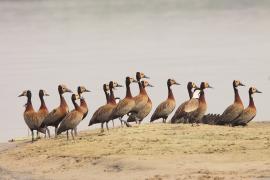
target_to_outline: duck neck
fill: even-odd
[[[108,104],[110,100],[109,93],[106,91],[104,91],[106,99],[107,104]]]
[[[205,95],[204,90],[201,90],[199,98],[199,103],[206,104]]]
[[[76,100],[72,99],[72,102],[75,108],[75,110],[80,111],[80,107],[76,102]]]
[[[114,104],[116,104],[114,93],[112,89],[110,87],[110,94],[109,103]]]
[[[66,100],[65,102],[65,98],[64,98],[62,93],[58,94],[60,95],[60,106],[62,107],[66,107],[67,105]]]
[[[130,84],[128,83],[126,83],[126,98],[132,98],[132,96],[130,88]]]
[[[174,96],[170,85],[168,85],[168,99],[170,99],[174,100]]]
[[[34,111],[31,100],[31,96],[27,97],[27,102],[25,112],[28,111]]]
[[[141,84],[140,80],[138,80],[138,84],[140,93],[141,95],[143,91],[142,82]]]
[[[235,86],[234,88],[234,92],[235,96],[234,103],[242,104],[242,102],[237,88]]]
[[[86,108],[87,108],[87,104],[84,98],[81,98],[80,101],[80,106]],[[83,93],[79,93],[80,98],[82,94]]]
[[[253,98],[252,94],[250,92],[249,97],[249,107],[254,108],[256,109]]]
[[[40,108],[41,109],[47,109],[44,99],[44,96],[39,96],[40,98],[41,103]]]
[[[193,93],[191,88],[188,88],[188,92],[190,99],[193,97]]]

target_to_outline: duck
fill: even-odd
[[[217,116],[218,118],[214,121],[216,121],[215,124],[220,125],[229,125],[229,124],[240,116],[244,109],[244,106],[241,99],[238,91],[238,87],[241,86],[245,86],[243,83],[238,80],[234,80],[233,82],[234,96],[234,103],[226,108],[224,112],[219,116]]]
[[[126,85],[126,95],[124,99],[120,100],[116,107],[114,108],[112,113],[111,114],[111,118],[109,119],[113,120],[117,118],[119,118],[122,126],[123,121],[127,127],[131,127],[131,125],[122,119],[123,117],[124,116],[132,112],[132,109],[136,106],[135,101],[132,95],[130,87],[131,83],[137,83],[137,82],[134,78],[127,76],[126,79],[125,83]]]
[[[122,85],[121,85],[116,82],[110,81],[109,84],[109,89],[111,93],[111,95],[112,96],[108,97],[108,103],[104,105],[97,109],[90,120],[89,125],[90,126],[94,124],[101,123],[101,132],[104,132],[104,128],[103,127],[105,122],[106,124],[107,130],[109,130],[108,125],[109,119],[111,115],[112,111],[116,105],[115,99],[114,97],[113,90],[111,89],[115,89],[117,87],[122,87]],[[104,87],[104,91],[107,91],[107,85],[105,89]]]
[[[194,92],[196,92],[192,90],[198,89],[197,85],[193,82],[188,82],[187,87],[188,92],[189,96],[189,100],[181,104],[176,111],[171,120],[171,123],[186,123],[185,119],[183,118],[185,115],[185,114],[194,110],[193,108],[194,102],[196,108],[197,99],[198,99],[197,97],[193,97]]]
[[[45,103],[44,96],[49,96],[49,95],[45,90],[41,89],[40,91],[39,89],[39,96],[41,103],[40,107],[37,113],[38,118],[40,122],[39,122],[41,125],[41,127],[46,129],[45,137],[46,139],[46,134],[48,134],[49,139],[50,137],[50,132],[48,128],[49,127],[45,127],[44,120],[49,113],[48,109]]]
[[[72,94],[71,99],[75,109],[74,109],[70,112],[66,114],[66,115],[61,122],[61,123],[58,129],[57,130],[57,135],[61,134],[62,132],[66,131],[67,136],[67,140],[69,140],[69,135],[68,131],[71,130],[71,131],[72,139],[75,140],[74,137],[73,131],[72,130],[74,130],[82,120],[84,115],[84,110],[76,103],[76,99],[77,100],[81,98],[80,95],[76,94]]]
[[[250,87],[248,92],[249,94],[249,104],[247,108],[245,108],[239,117],[233,121],[231,123],[233,127],[236,126],[246,126],[249,122],[253,120],[256,115],[257,112],[255,104],[253,98],[253,94],[258,93],[262,93],[262,92],[258,90],[254,87]]]
[[[45,134],[46,132],[45,128],[41,128],[41,122],[40,122],[37,114],[33,107],[31,99],[32,97],[32,92],[30,90],[26,90],[22,92],[18,97],[23,97],[23,96],[27,97],[27,103],[25,105],[25,110],[23,114],[25,122],[30,130],[31,130],[32,139],[32,143],[33,143],[35,139],[34,138],[34,131],[40,132]],[[38,135],[37,136],[38,138]]]
[[[199,89],[199,93],[198,95],[199,97],[197,101],[192,101],[194,102],[190,103],[190,107],[187,107],[191,109],[190,112],[188,112],[184,118],[188,120],[189,123],[192,123],[192,127],[193,126],[195,122],[197,125],[202,122],[202,120],[207,110],[207,105],[205,97],[205,93],[204,90],[208,88],[212,88],[214,87],[210,86],[208,82],[201,82],[200,88]],[[195,89],[193,96],[195,95],[197,89]],[[197,98],[195,97],[194,99],[196,100]]]
[[[139,124],[142,122],[145,117],[147,117],[150,112],[151,112],[152,108],[152,102],[145,89],[147,87],[155,87],[148,82],[143,80],[141,81],[141,85],[143,89],[143,90],[148,98],[147,102],[143,107],[139,109],[137,113],[131,113],[131,114],[127,120],[127,122],[137,122],[135,123],[139,122]]]
[[[57,130],[59,125],[63,119],[67,114],[69,112],[69,108],[67,104],[63,95],[63,94],[68,92],[71,93],[73,92],[69,89],[68,89],[66,85],[59,85],[58,87],[58,91],[60,98],[60,103],[59,107],[56,108],[51,111],[46,117],[43,122],[44,122],[45,126],[46,127],[50,126],[54,126],[55,128],[55,138],[57,135]]]
[[[136,74],[136,78],[138,83],[139,89],[139,94],[133,98],[135,102],[135,106],[133,107],[132,112],[136,113],[142,109],[148,101],[148,96],[145,90],[142,86],[141,80],[142,78],[149,79],[148,75],[147,77],[143,72],[137,72]]]
[[[166,123],[166,120],[171,113],[172,113],[175,108],[176,104],[175,100],[171,87],[173,85],[181,85],[178,83],[173,79],[168,79],[167,81],[168,93],[168,97],[164,102],[160,103],[156,109],[151,117],[150,122],[152,122],[156,120],[161,118],[163,119],[163,123]]]
[[[80,97],[80,106],[83,111],[84,115],[82,120],[85,119],[86,115],[87,117],[88,111],[88,107],[86,102],[82,95],[83,93],[87,92],[91,92],[91,91],[87,89],[83,86],[78,86],[77,91],[77,92]],[[75,136],[77,136],[77,130],[75,127],[74,132],[75,130]]]

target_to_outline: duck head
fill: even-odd
[[[148,82],[148,81],[143,80],[141,81],[143,88],[148,87],[155,87]]]
[[[126,79],[126,84],[128,87],[131,83],[135,83],[139,82],[134,79],[134,78],[127,76]]]
[[[143,78],[147,79],[151,79],[142,72],[137,72],[136,74],[136,78],[138,82]]]
[[[181,85],[178,83],[173,79],[168,79],[167,82],[167,86],[169,87],[173,85]]]
[[[79,95],[85,92],[91,92],[91,91],[87,89],[83,86],[78,86],[77,91]]]
[[[42,89],[40,90],[39,91],[39,97],[48,96],[50,95],[44,90]]]
[[[73,93],[72,92],[71,90],[66,87],[68,86],[61,84],[63,85],[59,85],[58,88],[58,90],[59,94],[63,94],[67,92]]]
[[[245,86],[243,83],[238,80],[234,80],[233,83],[233,87],[236,88],[239,86]]]

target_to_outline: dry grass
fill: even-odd
[[[147,124],[130,128],[116,128],[102,134],[98,130],[83,132],[77,137],[76,141],[66,141],[64,135],[57,139],[44,139],[32,144],[28,143],[18,148],[0,153],[0,167],[4,167],[9,170],[29,171],[32,177],[39,177],[44,175],[51,178],[55,174],[56,179],[70,177],[80,171],[80,178],[88,177],[82,173],[91,171],[90,166],[94,166],[101,171],[114,175],[123,175],[132,170],[136,179],[147,178],[153,179],[186,178],[200,178],[205,179],[217,177],[222,178],[243,177],[250,178],[262,176],[263,177],[270,177],[270,123],[253,123],[249,126],[244,128],[240,127],[235,128],[227,127],[202,125],[198,127],[191,127],[191,125],[153,124]],[[170,169],[178,169],[178,165],[183,168],[176,173],[168,173]],[[137,164],[135,169],[131,164]],[[95,176],[102,179],[101,173],[100,176]],[[111,162],[117,162],[115,165]],[[193,171],[193,175],[189,174]]]

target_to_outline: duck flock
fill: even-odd
[[[207,105],[205,97],[205,90],[212,87],[206,82],[201,82],[200,87],[192,82],[188,82],[187,87],[189,99],[181,104],[177,109],[169,122],[174,124],[179,123],[189,123],[193,126],[201,123],[205,124],[216,125],[239,126],[246,126],[256,115],[256,109],[253,98],[253,93],[262,93],[254,87],[249,87],[249,104],[245,109],[238,91],[238,86],[244,86],[239,80],[233,80],[234,98],[234,103],[226,108],[222,114],[205,114],[207,110]],[[103,85],[103,89],[107,102],[96,110],[89,121],[89,126],[100,123],[102,133],[104,130],[103,125],[106,124],[107,131],[109,129],[108,123],[111,121],[114,128],[114,120],[118,118],[122,126],[132,127],[130,123],[134,122],[139,124],[148,116],[152,109],[152,102],[147,93],[146,87],[153,87],[149,82],[145,80],[150,78],[141,72],[136,72],[136,79],[128,76],[125,81],[126,89],[126,96],[122,99],[115,97],[114,92],[119,87],[124,87],[113,81]],[[50,132],[48,127],[51,126],[55,128],[55,137],[65,131],[69,140],[69,129],[73,139],[77,134],[77,127],[83,119],[87,118],[88,112],[87,104],[82,95],[86,92],[91,92],[83,86],[77,87],[77,94],[72,94],[71,99],[74,106],[74,110],[70,111],[63,94],[73,92],[65,85],[58,85],[58,91],[60,98],[60,105],[49,113],[44,100],[44,96],[49,96],[45,90],[39,90],[39,96],[41,103],[39,110],[35,112],[31,100],[32,94],[30,90],[23,91],[18,97],[27,96],[27,103],[25,104],[24,119],[32,134],[32,143],[34,140],[34,130],[37,131],[37,139],[39,136],[39,132],[44,134],[50,138]],[[165,124],[169,115],[174,111],[176,104],[172,89],[172,85],[181,85],[173,79],[167,79],[168,95],[167,99],[158,105],[150,119],[150,123],[161,118]],[[131,92],[130,83],[138,83],[139,89],[139,94],[134,97]],[[124,115],[128,117],[126,120],[123,119]],[[80,100],[80,104],[77,104],[76,100]],[[120,101],[117,103],[117,98]]]

